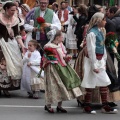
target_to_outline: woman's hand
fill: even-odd
[[[27,52],[28,49],[24,47],[22,47],[22,51],[23,55]]]
[[[0,67],[3,71],[5,69],[5,65],[1,65],[0,63]]]
[[[96,73],[99,73],[99,70],[97,69],[92,70]]]

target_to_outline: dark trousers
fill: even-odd
[[[120,60],[118,63],[118,81],[119,85],[120,86]],[[120,54],[120,50],[118,50],[119,55]],[[120,87],[119,86],[119,89],[120,89]]]

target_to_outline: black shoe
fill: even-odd
[[[45,90],[40,90],[40,92],[45,93]]]
[[[78,106],[79,108],[79,106],[84,107],[84,103],[79,100],[77,100]]]
[[[51,107],[49,108],[45,105],[44,109],[50,113],[54,113],[54,111]]]
[[[58,105],[56,109],[58,111],[56,112],[67,113],[67,111],[61,107],[59,109]]]
[[[108,105],[111,107],[116,107],[118,105],[113,102],[108,102]]]
[[[29,92],[27,92],[28,94],[28,98],[33,98],[33,94]]]
[[[108,103],[103,103],[102,112],[105,113],[115,113],[113,114],[118,113],[118,110],[111,107],[110,107]]]
[[[77,55],[73,55],[72,58],[75,59],[77,58]]]
[[[12,97],[11,96],[9,92],[7,91],[9,90],[3,90],[4,96],[8,98]]]

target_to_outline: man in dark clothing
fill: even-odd
[[[109,16],[111,20],[111,21],[114,25],[114,27],[113,29],[112,27],[113,31],[114,29],[117,34],[119,43],[118,48],[118,52],[120,55],[120,9],[119,9],[116,7],[111,7],[109,10]],[[119,87],[120,85],[120,62],[118,62],[118,77]],[[111,24],[110,25],[111,27]]]

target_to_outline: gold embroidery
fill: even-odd
[[[102,42],[99,44],[103,46],[104,45],[104,41],[100,41]]]

